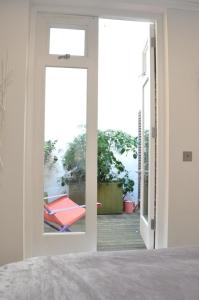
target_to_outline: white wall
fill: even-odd
[[[168,46],[168,60],[169,64],[168,69],[169,97],[169,153],[170,157],[169,164],[169,193],[168,246],[195,244],[199,244],[199,148],[199,12],[189,12],[177,10],[169,10],[167,14]],[[193,162],[182,162],[182,150],[193,151]]]
[[[169,145],[169,170],[168,201],[169,210],[168,245],[172,246],[199,243],[199,202],[198,198],[199,192],[198,176],[199,172],[199,143],[198,139],[199,125],[198,117],[199,107],[199,62],[198,58],[199,48],[199,12],[192,12],[170,9],[166,17],[167,23],[168,43],[167,47],[168,75],[168,96],[167,101],[169,109]],[[23,178],[24,118],[26,94],[26,57],[28,44],[29,16],[28,0],[0,0],[0,38],[1,44],[0,59],[4,56],[7,48],[9,57],[9,67],[12,71],[12,83],[8,91],[6,119],[4,130],[3,150],[4,168],[0,173],[0,264],[21,259],[23,255]],[[182,163],[182,150],[193,150],[193,163]],[[128,15],[130,15],[130,4],[127,0],[128,4]],[[116,9],[113,3],[112,8]]]
[[[4,170],[0,170],[0,264],[21,259],[23,256],[23,158],[24,136],[24,113],[26,90],[25,79],[26,81],[26,56],[28,32],[28,1],[24,0],[10,1],[11,0],[4,1],[0,0],[0,61],[6,57],[6,51],[8,54],[8,68],[11,72],[11,81],[7,95],[7,107],[4,126],[3,149]]]

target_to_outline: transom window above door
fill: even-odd
[[[68,28],[50,28],[50,33],[49,31],[50,36],[49,47],[49,54],[54,54],[61,55],[67,54],[75,56],[84,56],[85,54],[85,43],[86,31],[82,29]]]

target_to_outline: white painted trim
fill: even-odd
[[[108,1],[102,0],[97,2],[90,0],[77,1],[74,4],[74,0],[57,0],[56,5],[57,9],[61,10],[66,7],[72,9],[73,11],[77,8],[81,10],[81,13],[83,13],[83,10],[97,10],[98,12],[104,10],[108,11],[109,10],[113,10],[114,7],[116,10],[129,11],[137,11],[154,12],[159,13],[163,12],[167,9],[174,8],[172,9],[195,10],[199,10],[199,1],[195,0],[163,0],[159,1],[155,0],[112,0]],[[45,7],[47,6],[51,9],[55,8],[54,0],[31,0],[31,4],[37,6],[41,6]]]
[[[167,92],[166,79],[166,67],[165,52],[166,42],[165,21],[163,16],[156,19],[156,84],[156,94],[157,98],[156,102],[157,116],[157,153],[156,157],[157,161],[156,178],[156,223],[155,246],[157,248],[164,248],[168,246],[168,170],[169,158],[168,145],[169,141],[168,136],[168,104],[166,92]]]
[[[34,104],[34,99],[40,99],[41,93],[39,92],[40,88],[35,91],[34,79],[35,77],[35,53],[34,49],[36,34],[36,25],[38,13],[36,10],[32,10],[31,27],[32,32],[30,44],[29,65],[29,100],[27,104],[26,119],[25,165],[24,174],[24,232],[24,257],[30,257],[34,255],[39,255],[57,253],[63,253],[63,249],[66,249],[65,241],[68,240],[66,252],[82,250],[80,251],[96,250],[96,214],[97,192],[97,165],[96,161],[97,143],[97,102],[92,100],[97,98],[97,63],[98,59],[97,50],[98,50],[97,21],[96,17],[88,18],[82,17],[81,19],[87,19],[89,39],[89,57],[84,67],[88,68],[88,87],[87,91],[88,95],[87,99],[88,103],[87,120],[87,125],[88,131],[92,133],[87,136],[87,158],[88,156],[86,167],[87,172],[86,189],[87,208],[86,227],[86,232],[62,234],[43,234],[43,238],[40,233],[44,231],[41,222],[41,217],[43,221],[42,201],[41,204],[41,212],[38,217],[38,221],[33,219],[34,209],[38,213],[39,203],[36,208],[32,205],[34,196],[36,199],[40,198],[41,182],[43,181],[41,177],[43,163],[39,164],[41,167],[34,163],[34,160],[43,162],[43,157],[38,149],[36,154],[36,149],[33,150],[32,143],[37,133],[41,134],[41,129],[37,121],[33,124],[32,116],[41,115],[43,111],[43,104],[38,102],[36,108]],[[32,240],[38,245],[38,251],[32,252],[33,247]],[[34,191],[32,186],[33,182],[39,187],[38,192]],[[39,242],[41,239],[46,240],[45,245],[39,247]],[[37,82],[42,82],[42,76],[37,76]],[[37,231],[39,235],[33,229],[34,224],[37,225]],[[61,252],[56,245],[60,245]],[[32,127],[37,127],[36,132]],[[85,62],[85,57],[81,59]],[[38,175],[36,179],[36,171]],[[64,66],[67,63],[63,62]]]
[[[31,162],[29,160],[32,147],[31,146],[31,137],[28,133],[31,128],[31,119],[33,87],[33,82],[34,62],[33,58],[34,54],[35,34],[35,30],[36,14],[39,12],[49,12],[57,14],[58,13],[62,14],[65,13],[77,15],[91,15],[105,18],[122,19],[126,19],[138,21],[154,21],[156,24],[157,50],[157,108],[158,112],[157,137],[158,144],[157,159],[157,172],[156,223],[156,248],[167,247],[168,237],[168,185],[168,179],[167,181],[168,172],[167,168],[168,162],[168,150],[167,127],[167,117],[168,109],[166,105],[165,88],[165,54],[164,25],[163,21],[165,8],[164,8],[157,12],[157,10],[150,6],[150,9],[137,8],[125,9],[117,9],[113,4],[110,8],[102,7],[104,8],[80,7],[68,6],[64,5],[61,9],[56,5],[33,5],[39,2],[32,1],[31,10],[30,33],[29,54],[28,77],[28,96],[26,116],[26,124],[25,167],[24,210],[25,214],[24,229],[24,257],[28,257],[32,256],[31,249],[31,231],[29,223],[31,222],[29,212],[30,206],[29,206],[31,199],[27,197],[31,186],[31,175],[29,171],[31,168]],[[45,4],[49,4],[48,0]]]
[[[32,162],[31,158],[32,152],[32,135],[29,133],[32,132],[32,113],[33,109],[32,107],[34,95],[34,53],[35,49],[34,47],[35,43],[36,15],[37,11],[30,8],[30,25],[28,47],[29,45],[28,58],[28,68],[27,91],[27,95],[25,111],[25,119],[24,124],[25,129],[24,156],[24,187],[23,191],[24,195],[23,200],[23,221],[24,219],[23,226],[23,257],[24,259],[32,256],[32,220],[30,212],[32,209],[32,203],[30,195],[30,191],[32,186],[31,181],[32,183],[32,173],[29,171],[32,170]]]
[[[155,186],[156,182],[156,168],[155,170],[156,162],[156,138],[152,136],[152,129],[155,128],[156,123],[155,108],[156,97],[155,92],[155,52],[155,48],[151,44],[151,39],[154,38],[155,40],[155,24],[150,24],[149,29],[147,43],[143,51],[143,58],[146,57],[146,70],[143,74],[142,82],[140,88],[142,88],[142,114],[141,121],[142,119],[141,134],[141,181],[140,214],[140,232],[143,239],[148,250],[154,248],[154,229],[151,228],[151,220],[154,219],[155,212],[154,207],[156,199],[156,190]],[[148,148],[149,156],[148,181],[148,204],[147,219],[144,214],[145,192],[144,194],[145,186],[145,181],[144,150],[144,139],[145,117],[145,111],[148,100],[150,107],[147,113],[150,117],[149,132],[149,150]],[[149,89],[149,101],[148,98],[148,94],[145,95],[145,90],[148,85]]]
[[[132,7],[125,8],[124,4],[119,8],[115,5],[108,7],[105,5],[100,7],[98,6],[86,6],[76,5],[78,6],[72,5],[66,5],[62,6],[56,5],[41,5],[43,4],[36,5],[32,4],[31,10],[42,13],[51,13],[59,15],[61,14],[81,16],[93,16],[101,18],[109,18],[125,20],[138,21],[144,21],[148,22],[154,20],[167,11],[163,8],[159,9],[155,9],[150,6],[146,10],[142,7]]]

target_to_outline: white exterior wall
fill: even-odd
[[[198,115],[199,109],[199,65],[198,61],[199,45],[199,12],[169,9],[166,16],[167,22],[166,30],[168,43],[167,48],[168,75],[167,79],[168,87],[166,100],[169,109],[167,117],[168,125],[168,157],[168,184],[167,188],[169,201],[164,203],[165,210],[162,214],[161,224],[164,234],[162,246],[173,246],[199,243],[199,220],[198,216],[199,206],[198,196],[199,192],[198,176],[199,170],[199,141],[198,137],[199,127]],[[4,130],[3,150],[4,168],[0,173],[0,264],[22,259],[23,254],[23,174],[25,101],[26,101],[26,79],[29,15],[28,0],[0,0],[0,39],[1,43],[0,58],[4,57],[6,50],[8,50],[9,66],[13,73],[13,80],[8,91],[6,119]],[[117,5],[108,1],[109,7],[106,15],[114,14],[120,16],[125,14],[130,15],[130,9],[136,1],[124,2],[118,0]],[[187,163],[182,162],[182,150],[193,150],[193,162]],[[84,12],[89,11],[89,5],[85,5]],[[103,15],[106,10],[99,10],[99,15]],[[163,226],[168,222],[168,233]],[[136,5],[137,12],[143,7]],[[148,2],[151,11],[156,11]],[[103,2],[95,2],[99,7]],[[45,0],[45,5],[52,1]],[[116,14],[116,10],[123,7],[123,11],[118,10]],[[169,208],[167,218],[167,203]],[[145,11],[149,8],[144,7]]]

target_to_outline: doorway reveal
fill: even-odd
[[[98,235],[97,244],[98,250],[112,250],[141,249],[148,248],[148,241],[150,232],[145,232],[152,230],[154,235],[154,228],[149,228],[151,217],[148,212],[154,210],[154,195],[151,191],[154,187],[148,185],[155,182],[150,177],[155,176],[153,166],[155,159],[151,146],[151,140],[152,136],[151,123],[155,116],[154,94],[154,76],[153,72],[155,68],[154,51],[150,51],[155,43],[151,44],[154,24],[143,22],[109,19],[99,19],[99,55],[98,104],[98,200],[103,206],[98,209],[97,224]],[[143,81],[148,84],[143,90]],[[142,223],[146,222],[146,230]],[[152,102],[154,107],[150,106]],[[153,60],[149,59],[153,56]]]

